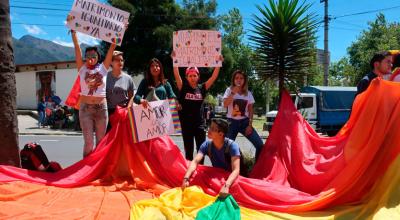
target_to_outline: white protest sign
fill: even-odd
[[[71,29],[91,36],[108,42],[118,44],[116,45],[121,45],[125,30],[125,26],[128,22],[129,17],[130,13],[121,10],[98,2],[94,0],[74,0],[72,8],[67,18],[67,26]]]
[[[129,118],[131,126],[133,141],[135,143],[147,140],[165,135],[180,133],[181,129],[177,110],[176,109],[176,104],[174,99],[170,100],[164,100],[149,102],[149,106],[145,109],[142,105],[132,106],[129,110]]]
[[[173,32],[173,49],[174,53],[172,54],[173,62],[173,67],[188,67],[192,66],[201,67],[222,67],[221,54],[222,49],[221,44],[221,33],[217,31],[201,30],[182,30]]]

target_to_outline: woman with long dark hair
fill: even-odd
[[[154,58],[150,60],[149,65],[148,71],[146,71],[145,78],[142,80],[134,97],[134,102],[137,104],[141,104],[145,107],[147,107],[149,101],[159,100],[163,100],[167,99],[176,98],[176,97],[169,82],[165,79],[164,74],[163,65],[158,59]]]

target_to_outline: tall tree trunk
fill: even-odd
[[[0,138],[1,142],[0,147],[0,165],[7,165],[20,166],[18,139],[18,132],[16,108],[16,83],[14,74],[15,70],[14,58],[12,44],[10,18],[10,9],[8,0],[1,0],[0,3]]]

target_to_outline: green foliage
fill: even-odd
[[[280,92],[286,84],[292,84],[301,87],[304,83],[304,76],[309,75],[309,68],[315,64],[315,34],[317,24],[316,15],[308,12],[311,5],[304,2],[301,3],[297,0],[279,0],[276,2],[273,0],[269,0],[269,6],[256,6],[263,16],[255,16],[253,23],[255,31],[251,38],[256,47],[257,71],[260,78],[265,80],[269,79],[274,81],[278,79]]]
[[[214,108],[218,103],[217,99],[213,96],[209,94],[205,97],[204,102],[213,106]]]
[[[182,8],[172,0],[154,0],[150,1],[146,0],[109,0],[110,4],[116,7],[131,13],[129,25],[124,37],[120,50],[124,52],[126,61],[125,65],[129,73],[137,74],[147,70],[149,59],[156,57],[163,63],[166,77],[172,79],[172,63],[169,55],[172,48],[172,32],[176,30],[187,29],[216,29],[216,20],[212,17],[215,13],[216,9],[216,4],[215,0],[208,1],[200,0],[185,0]],[[104,43],[102,47],[107,47]]]
[[[351,65],[348,58],[344,57],[339,60],[339,61],[331,63],[330,67],[329,68],[329,85],[332,86],[354,86],[353,82],[355,81],[355,77],[354,73],[356,72],[355,68]]]
[[[223,48],[224,62],[219,79],[216,81],[215,85],[211,90],[215,93],[220,93],[224,92],[226,88],[230,85],[232,73],[238,69],[242,70],[249,75],[249,81],[253,80],[254,70],[254,65],[253,61],[254,53],[252,49],[247,45],[243,43],[244,34],[246,33],[243,28],[243,19],[238,8],[234,8],[227,13],[219,17],[219,27],[223,34],[222,45],[223,43]],[[256,102],[257,103],[262,100],[265,100],[265,94],[257,93],[262,95],[258,96],[255,96]]]
[[[349,78],[352,80],[352,84],[356,85],[359,80],[368,72],[371,71],[369,64],[371,57],[372,59],[373,54],[380,51],[398,49],[400,48],[400,27],[399,23],[388,23],[385,18],[384,14],[378,14],[374,22],[369,22],[369,27],[366,31],[365,29],[360,36],[348,49],[349,58],[349,62],[354,68],[354,74]]]

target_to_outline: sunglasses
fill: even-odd
[[[88,58],[96,58],[99,56],[96,54],[86,54],[85,57]]]

